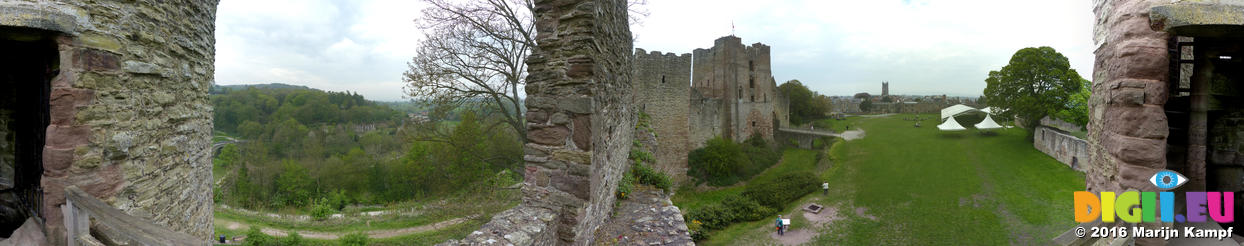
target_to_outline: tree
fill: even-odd
[[[871,98],[870,97],[866,97],[859,103],[859,108],[861,112],[869,112],[872,108],[873,104],[872,106]]]
[[[1078,126],[1083,127],[1087,125],[1089,119],[1088,110],[1088,99],[1091,94],[1091,81],[1082,79],[1079,91],[1071,95],[1066,103],[1066,109],[1056,112],[1052,117],[1075,124]]]
[[[433,117],[444,117],[443,113],[469,102],[487,102],[488,107],[495,109],[490,111],[501,114],[502,122],[508,125],[521,136],[525,136],[526,128],[519,98],[519,86],[525,83],[526,67],[524,60],[534,45],[533,1],[527,0],[495,0],[473,1],[425,0],[429,5],[416,21],[418,27],[424,31],[425,37],[418,47],[414,58],[408,64],[409,70],[403,74],[406,94],[427,106],[435,107],[440,114]]]
[[[415,57],[408,63],[408,70],[403,73],[404,89],[408,97],[433,108],[431,118],[438,119],[465,104],[477,104],[482,102],[488,110],[481,111],[500,115],[500,122],[510,126],[518,136],[526,136],[523,105],[519,99],[519,87],[525,84],[527,75],[525,59],[535,45],[534,4],[533,0],[484,0],[474,1],[424,0],[429,6],[422,11],[423,15],[416,20],[417,27],[423,30],[425,38],[418,46]],[[648,13],[642,8],[646,0],[628,0],[629,22],[636,23]],[[526,138],[520,138],[521,143],[526,143]],[[490,118],[488,114],[480,118]]]
[[[809,89],[797,80],[790,80],[779,86],[778,90],[788,99],[791,123],[797,125],[801,124],[823,117],[825,112],[830,110],[828,97],[818,95]]]
[[[1081,90],[1083,78],[1073,69],[1071,69],[1067,58],[1052,48],[1043,46],[1038,48],[1024,48],[1015,53],[1008,64],[998,71],[991,71],[986,81],[987,85],[983,94],[988,98],[990,105],[1004,110],[998,115],[1007,118],[1018,116],[1029,129],[1029,134],[1043,117],[1054,114],[1068,108],[1072,95]]]

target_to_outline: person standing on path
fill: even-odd
[[[776,220],[776,224],[778,235],[784,235],[783,225],[782,216],[780,215],[779,214]]]

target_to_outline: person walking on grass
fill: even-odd
[[[776,220],[776,225],[777,231],[779,235],[784,235],[783,225],[782,216],[780,215],[779,214]]]

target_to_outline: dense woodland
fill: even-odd
[[[457,192],[489,187],[489,182],[517,178],[512,174],[497,176],[500,171],[512,168],[521,161],[521,145],[515,134],[504,127],[495,127],[498,120],[472,110],[457,110],[443,120],[413,120],[404,112],[393,109],[413,110],[418,109],[401,103],[376,103],[350,92],[327,92],[303,87],[266,85],[260,86],[214,88],[211,97],[215,110],[215,127],[218,142],[228,142],[214,159],[214,175],[224,179],[215,190],[217,202],[254,209],[308,208],[315,215],[341,209],[349,204],[382,204],[447,195]]]

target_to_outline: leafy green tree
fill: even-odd
[[[214,163],[220,166],[224,167],[228,167],[235,163],[239,160],[239,153],[236,145],[232,144],[226,144],[221,150],[220,154],[215,158]]]
[[[311,195],[311,191],[307,188],[311,187],[311,179],[306,168],[290,160],[285,160],[282,164],[283,172],[276,178],[277,192],[283,204],[299,207],[306,205]]]
[[[871,99],[871,97],[866,97],[860,102],[859,107],[860,111],[864,112],[868,112],[872,110],[873,106]]]
[[[1040,119],[1068,108],[1068,103],[1073,95],[1081,90],[1083,78],[1073,69],[1071,69],[1067,58],[1050,47],[1045,46],[1037,48],[1025,48],[1018,51],[1013,55],[1009,63],[1000,70],[990,72],[986,81],[987,87],[983,90],[991,105],[1005,110],[998,114],[1003,118],[1020,117],[1031,134],[1033,126],[1039,124]]]
[[[792,124],[799,125],[817,119],[823,118],[826,112],[830,110],[830,101],[828,97],[815,93],[802,84],[799,80],[790,80],[779,86],[778,89],[789,101],[790,120]]]
[[[1066,109],[1058,111],[1054,115],[1054,117],[1077,125],[1082,127],[1086,126],[1089,120],[1088,107],[1088,100],[1091,94],[1091,81],[1082,79],[1080,89],[1078,92],[1071,95],[1066,103]]]

